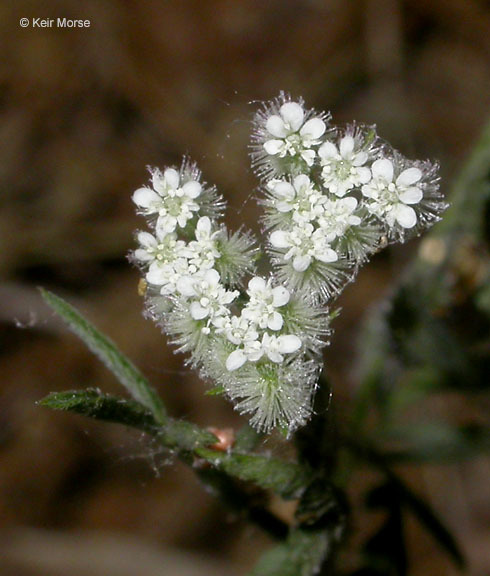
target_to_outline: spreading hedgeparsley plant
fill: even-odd
[[[225,203],[215,187],[206,183],[197,167],[187,159],[178,167],[150,168],[150,181],[133,193],[132,199],[145,224],[136,234],[137,246],[129,257],[142,273],[141,287],[146,315],[160,326],[177,352],[184,353],[188,365],[198,371],[213,393],[223,394],[250,423],[238,434],[217,428],[202,429],[189,422],[170,418],[162,400],[142,374],[113,344],[69,304],[49,292],[42,292],[46,301],[108,366],[132,396],[131,400],[105,394],[96,389],[53,393],[40,403],[53,408],[78,412],[99,419],[120,422],[145,431],[184,462],[193,466],[201,479],[223,495],[224,502],[234,501],[233,509],[247,512],[250,519],[285,543],[262,559],[253,575],[313,575],[328,561],[344,531],[346,510],[343,497],[333,485],[317,423],[309,424],[323,366],[322,352],[330,336],[331,304],[371,255],[390,243],[402,242],[420,233],[437,221],[446,206],[439,191],[438,166],[430,162],[407,159],[378,137],[374,127],[355,124],[339,127],[332,126],[330,115],[306,108],[303,102],[282,94],[275,100],[263,105],[254,117],[251,147],[251,163],[259,180],[258,195],[263,211],[263,241],[258,240],[245,230],[229,231],[223,221]],[[250,490],[232,482],[253,483],[254,490],[271,491],[282,497],[300,499],[294,522],[289,526],[250,496]],[[255,449],[261,437],[277,428],[289,437],[297,431],[298,461],[286,461]],[[259,259],[262,269],[270,269],[266,276],[257,273]],[[312,444],[318,443],[316,456],[312,457]]]
[[[206,184],[197,168],[186,159],[180,168],[152,169],[150,184],[135,191],[132,198],[150,230],[137,233],[138,247],[131,257],[141,270],[146,284],[146,313],[161,326],[179,352],[184,352],[190,365],[199,370],[205,381],[222,391],[240,413],[247,414],[253,427],[267,433],[277,426],[290,432],[305,424],[312,414],[312,402],[322,364],[322,350],[328,339],[329,306],[369,257],[387,243],[403,241],[435,222],[444,207],[438,188],[437,166],[432,163],[408,160],[377,137],[374,127],[357,125],[338,128],[331,125],[329,115],[306,109],[302,101],[293,101],[284,96],[264,106],[255,116],[251,150],[252,165],[260,179],[260,202],[264,208],[263,220],[267,253],[272,264],[269,276],[257,276],[254,267],[260,253],[253,235],[240,230],[231,234],[222,222],[224,203],[214,187]]]

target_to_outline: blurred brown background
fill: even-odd
[[[0,573],[8,575],[170,575],[245,574],[269,540],[228,515],[185,467],[175,464],[147,440],[124,429],[38,408],[33,403],[50,391],[89,386],[119,392],[113,378],[43,307],[35,286],[44,285],[75,303],[129,354],[161,391],[172,413],[208,425],[239,425],[240,420],[224,400],[202,396],[203,386],[168,349],[157,328],[141,317],[141,301],[136,292],[138,274],[124,258],[133,245],[133,231],[144,224],[134,213],[129,194],[147,180],[146,165],[178,164],[185,153],[198,162],[207,181],[215,183],[230,203],[226,221],[232,229],[245,222],[258,233],[258,210],[251,196],[256,183],[246,156],[251,119],[258,101],[275,97],[282,90],[304,98],[309,106],[333,111],[334,122],[358,121],[377,124],[380,134],[409,156],[440,160],[446,190],[484,124],[489,110],[490,4],[483,0],[219,0],[159,1],[113,0],[28,2],[4,0],[0,5],[0,183],[0,523]],[[481,484],[489,468],[480,462],[426,471],[416,481],[458,536],[470,558],[470,574],[484,574],[489,545]],[[384,293],[417,248],[414,243],[376,257],[341,298],[343,313],[336,323],[334,342],[326,354],[338,405],[347,402],[354,384],[351,361],[361,313]],[[414,574],[454,574],[431,544],[413,534]],[[90,29],[20,28],[20,17],[90,19]]]

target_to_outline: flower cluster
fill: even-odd
[[[302,101],[295,102],[283,95],[257,112],[253,134],[252,163],[262,181],[264,216],[273,271],[269,277],[256,276],[255,263],[260,255],[250,234],[239,231],[230,234],[220,220],[225,205],[214,187],[205,185],[197,168],[185,160],[180,168],[151,169],[150,185],[136,190],[132,197],[150,230],[137,232],[138,248],[130,255],[145,276],[147,313],[169,336],[178,351],[187,353],[189,363],[231,400],[237,410],[250,415],[250,423],[261,431],[281,427],[291,432],[309,419],[321,364],[321,352],[328,334],[328,302],[350,281],[359,267],[384,241],[397,241],[433,223],[444,208],[437,184],[437,167],[427,162],[409,161],[377,138],[374,128],[352,125],[341,129],[330,126],[330,115],[305,109]]]
[[[137,232],[138,247],[131,256],[143,273],[146,286],[146,302],[148,314],[159,324],[181,351],[190,354],[189,361],[234,401],[240,411],[251,413],[252,423],[261,430],[281,426],[292,429],[305,422],[310,412],[309,402],[305,402],[305,395],[287,389],[294,387],[300,376],[306,375],[305,386],[310,397],[314,387],[313,376],[314,368],[304,356],[308,350],[310,355],[317,349],[322,328],[321,313],[313,306],[308,306],[309,299],[293,298],[288,289],[272,280],[252,275],[257,254],[252,237],[239,231],[231,235],[218,221],[223,204],[215,189],[206,187],[195,167],[185,161],[180,170],[169,168],[162,172],[151,168],[151,186],[140,188],[132,196],[141,214],[146,217],[150,230]],[[244,279],[248,276],[250,281],[245,286]],[[285,403],[285,393],[291,400]],[[267,398],[267,410],[262,406]],[[296,380],[290,376],[296,371]]]
[[[328,121],[331,116],[304,109],[302,101],[292,102],[283,93],[278,99],[266,105],[256,114],[253,138],[253,162],[263,183],[265,212],[264,221],[268,232],[269,248],[278,279],[292,290],[307,287],[325,301],[336,295],[355,274],[362,263],[386,241],[401,241],[435,222],[445,206],[438,190],[437,166],[429,162],[409,161],[377,137],[374,127],[350,125],[343,129],[330,126]]]

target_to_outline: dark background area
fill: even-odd
[[[490,10],[485,0],[249,0],[33,2],[19,0],[0,3],[0,531],[0,573],[8,575],[169,575],[244,574],[270,542],[266,537],[229,515],[186,469],[145,439],[127,430],[37,408],[34,403],[52,390],[92,386],[119,393],[116,381],[43,306],[36,286],[50,288],[76,305],[120,345],[159,389],[172,413],[208,426],[238,426],[241,420],[224,400],[203,396],[204,385],[175,357],[157,328],[143,318],[137,288],[139,273],[126,262],[135,230],[144,223],[135,215],[130,193],[149,178],[145,167],[177,164],[188,154],[228,200],[227,223],[233,230],[244,223],[258,233],[258,210],[253,197],[257,181],[248,165],[249,123],[260,101],[273,98],[282,90],[304,98],[308,107],[332,111],[334,123],[356,121],[376,124],[380,134],[409,157],[439,159],[446,191],[487,120],[490,89]],[[490,466],[481,460],[448,467],[426,467],[412,478],[462,542],[470,560],[470,574],[484,575],[490,544],[484,491]],[[387,291],[417,250],[417,240],[376,256],[338,301],[343,313],[335,322],[333,342],[326,352],[326,366],[334,387],[334,400],[341,408],[355,391],[355,345],[363,313]],[[411,536],[414,575],[456,573],[415,529]],[[90,19],[90,29],[20,28],[20,17]],[[289,519],[291,509],[277,502],[277,513]]]

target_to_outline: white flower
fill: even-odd
[[[268,357],[272,361],[276,363],[282,363],[284,359],[283,354],[288,354],[293,353],[300,349],[301,345],[301,339],[295,335],[282,335],[277,337],[274,335],[269,335],[268,333],[264,333],[262,341],[262,350]]]
[[[304,122],[305,113],[301,105],[296,102],[287,102],[280,107],[279,115],[271,115],[266,122],[266,131],[275,138],[266,141],[263,145],[266,152],[270,155],[276,155],[282,158],[288,155],[293,156],[301,156],[310,167],[313,163],[316,152],[310,148],[319,144],[320,140],[326,129],[325,123],[321,118],[315,117]]]
[[[162,263],[170,262],[182,255],[185,247],[185,242],[177,240],[176,234],[170,234],[163,236],[158,233],[154,236],[148,232],[140,231],[137,236],[140,247],[134,251],[134,258],[143,264],[152,263],[156,261]]]
[[[336,200],[329,200],[323,205],[324,210],[318,221],[321,228],[325,231],[327,240],[331,242],[336,238],[342,237],[350,226],[356,226],[361,223],[361,219],[353,214],[357,207],[358,203],[355,197],[347,197]]]
[[[290,296],[289,291],[282,286],[272,288],[270,279],[266,282],[262,277],[254,277],[249,282],[247,292],[249,296],[249,301],[241,313],[243,317],[263,329],[268,328],[272,330],[280,330],[283,325],[283,317],[276,309],[281,307],[288,303]]]
[[[273,362],[278,364],[284,362],[284,354],[294,353],[300,349],[302,344],[301,339],[295,335],[285,335],[277,336],[264,333],[261,341],[257,340],[247,342],[243,349],[237,349],[229,355],[226,361],[226,367],[229,371],[233,371],[241,367],[246,361],[257,362],[265,355]]]
[[[226,336],[229,341],[236,345],[242,345],[245,343],[257,340],[258,334],[254,324],[252,323],[242,315],[240,316],[234,316],[227,318],[222,329],[216,331],[219,332],[224,331]]]
[[[135,191],[132,198],[135,203],[145,215],[157,214],[157,229],[162,235],[174,232],[177,226],[182,228],[186,226],[188,220],[193,217],[193,213],[199,211],[199,206],[194,200],[201,194],[202,186],[198,181],[192,180],[182,184],[179,173],[175,169],[169,168],[162,174],[158,168],[152,171],[152,181],[153,189],[146,187],[141,188]]]
[[[394,181],[394,167],[391,160],[384,158],[375,161],[372,166],[372,180],[361,188],[363,195],[372,201],[367,205],[370,212],[385,220],[389,227],[393,227],[397,223],[403,228],[408,229],[413,228],[417,222],[417,215],[415,211],[410,205],[418,204],[423,199],[423,193],[420,187],[414,185],[422,179],[422,173],[420,169],[413,167],[403,170]]]
[[[195,233],[196,240],[190,242],[187,246],[187,252],[190,263],[195,265],[198,269],[208,269],[213,268],[216,259],[220,257],[220,253],[216,246],[216,238],[220,232],[218,231],[212,232],[211,220],[206,216],[200,218],[197,223]]]
[[[177,283],[177,290],[183,296],[192,300],[190,306],[190,315],[196,320],[208,319],[208,324],[219,322],[219,318],[230,314],[228,306],[239,295],[239,291],[227,291],[221,283],[219,273],[214,269],[210,269],[202,274],[195,276],[185,276],[180,278]]]
[[[177,282],[184,276],[195,275],[198,271],[194,266],[190,265],[186,258],[178,258],[170,262],[164,262],[156,261],[151,264],[146,276],[147,282],[160,288],[160,294],[165,295],[170,295],[175,293],[177,288]]]
[[[276,230],[270,236],[270,241],[273,247],[288,250],[283,257],[285,261],[292,259],[292,263],[294,270],[301,272],[305,271],[315,259],[325,263],[330,263],[338,260],[338,255],[330,246],[330,242],[328,234],[321,228],[315,230],[312,224],[308,223],[301,226],[296,226],[290,231]]]
[[[356,150],[356,141],[352,136],[346,135],[340,141],[339,148],[331,142],[326,142],[319,148],[318,153],[323,168],[322,173],[323,184],[330,192],[340,197],[342,197],[350,190],[368,182],[371,177],[371,173],[368,167],[363,166],[368,159],[368,153],[361,150]]]
[[[149,267],[144,277],[148,283],[159,287],[161,295],[168,295],[175,292],[176,284],[177,280],[183,275],[191,275],[197,272],[197,268],[188,262],[187,257],[187,250],[185,242],[178,240],[175,234],[162,235],[157,232],[156,237],[147,232],[139,232],[137,236],[140,246],[134,253],[134,257],[139,263]]]
[[[294,221],[301,223],[314,220],[323,213],[323,204],[328,200],[314,186],[307,175],[301,174],[293,179],[292,184],[286,181],[277,180],[273,180],[268,187],[274,198],[273,203],[276,210],[283,213],[292,212],[292,217]]]

